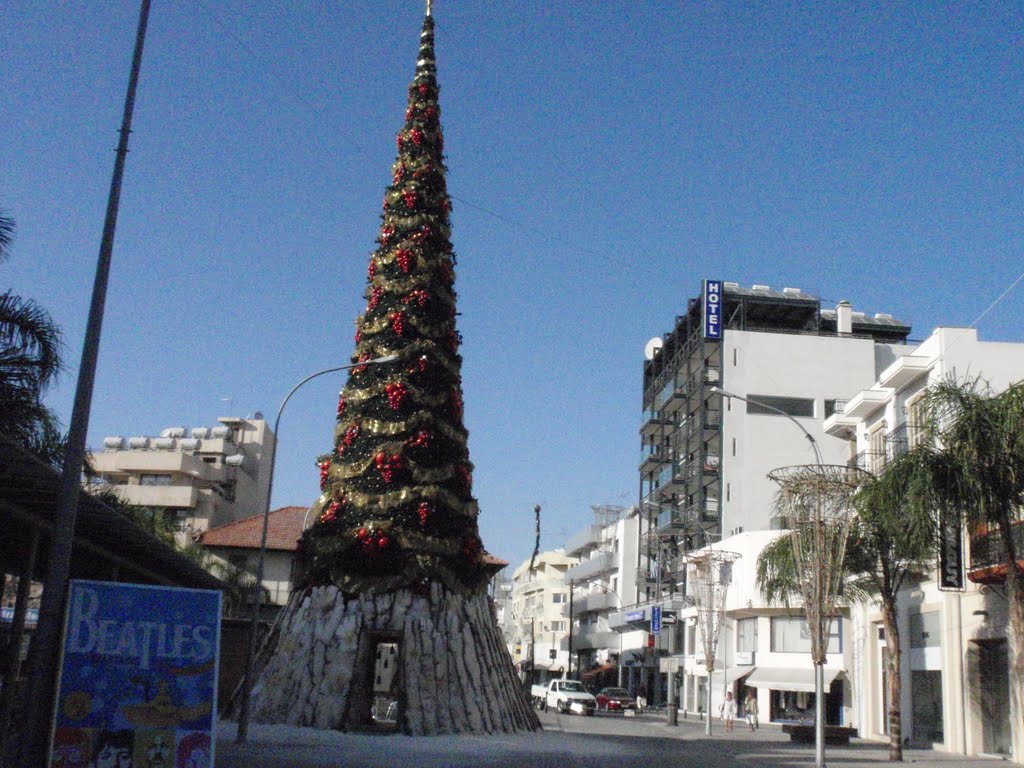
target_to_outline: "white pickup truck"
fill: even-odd
[[[594,715],[596,708],[596,700],[594,696],[588,693],[580,681],[565,679],[553,679],[546,685],[533,685],[531,689],[531,695],[535,705],[542,709],[553,707],[560,713],[572,712],[579,714]]]

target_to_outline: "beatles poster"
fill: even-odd
[[[58,696],[51,768],[84,768],[131,765],[137,768],[213,768],[221,595],[218,591],[74,580],[70,587]]]

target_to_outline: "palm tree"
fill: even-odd
[[[1002,563],[1005,567],[1009,620],[1011,695],[1011,722],[1017,724],[1014,740],[1020,742],[1021,714],[1024,710],[1024,574],[1019,563],[1024,553],[1020,535],[1024,529],[1019,525],[1024,504],[1024,382],[1019,382],[996,394],[982,380],[960,381],[949,379],[931,387],[925,399],[928,426],[940,450],[942,471],[935,478],[935,494],[941,514],[964,520],[971,532],[990,531],[997,536]]]
[[[852,527],[845,565],[848,573],[847,592],[852,597],[875,597],[881,605],[886,644],[886,662],[889,708],[889,760],[902,761],[901,696],[901,641],[897,613],[897,594],[908,582],[922,578],[928,573],[934,559],[936,540],[936,524],[931,490],[935,467],[935,456],[929,445],[922,445],[898,456],[888,463],[882,473],[862,486],[857,497],[857,516]]]
[[[53,413],[42,404],[42,396],[48,386],[54,382],[61,368],[61,335],[48,312],[36,303],[7,291],[0,295],[0,435],[32,451],[52,465],[57,465],[63,453],[63,441],[58,421]],[[8,258],[15,225],[10,218],[0,214],[0,264]]]
[[[859,489],[855,498],[857,515],[852,524],[843,562],[844,578],[840,599],[845,603],[874,597],[880,601],[886,637],[889,696],[890,761],[902,761],[900,636],[896,611],[897,595],[908,580],[926,573],[934,556],[935,522],[929,491],[935,459],[933,452],[923,446],[900,455],[888,464],[882,474],[866,481]],[[800,592],[792,544],[788,535],[783,535],[762,550],[757,560],[756,581],[764,599],[789,606],[792,597]]]

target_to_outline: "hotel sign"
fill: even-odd
[[[703,292],[703,334],[705,339],[721,339],[722,284],[721,280],[705,280]]]
[[[959,515],[946,512],[941,516],[939,526],[939,589],[945,591],[961,591],[965,589],[962,532],[961,521]]]

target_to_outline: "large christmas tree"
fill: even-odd
[[[384,198],[378,248],[369,259],[366,311],[357,319],[353,363],[395,355],[395,362],[354,368],[339,400],[333,452],[320,458],[321,486],[318,521],[302,539],[313,582],[331,582],[351,591],[391,589],[440,581],[453,589],[476,588],[487,575],[481,567],[481,542],[477,532],[477,506],[471,494],[472,469],[462,417],[460,337],[456,328],[455,257],[450,240],[450,199],[447,193],[433,44],[433,22],[426,17],[415,77],[410,87],[404,127],[397,135],[398,156]]]
[[[377,248],[369,260],[366,310],[356,321],[354,364],[390,357],[389,362],[355,366],[339,399],[333,451],[319,459],[321,496],[313,506],[317,521],[301,538],[304,577],[263,648],[250,708],[255,721],[339,729],[392,728],[413,734],[513,731],[540,727],[515,676],[485,592],[488,573],[478,529],[462,404],[460,338],[456,325],[455,258],[450,239],[450,199],[447,193],[434,52],[434,26],[429,4],[403,128],[397,135],[398,154],[385,195]]]

